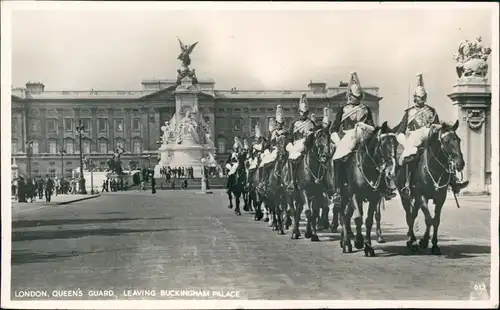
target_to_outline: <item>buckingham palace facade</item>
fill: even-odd
[[[138,162],[140,167],[153,166],[157,163],[158,141],[162,132],[160,128],[166,121],[171,119],[175,112],[175,80],[151,80],[142,82],[142,90],[134,91],[46,91],[44,83],[28,82],[25,87],[12,89],[12,142],[12,158],[21,174],[28,174],[27,144],[31,144],[30,169],[32,175],[71,176],[72,171],[80,166],[79,155],[79,137],[76,127],[80,120],[84,128],[81,140],[81,148],[84,155],[91,158],[96,167],[107,168],[106,161],[117,147],[122,147],[126,151],[122,156],[124,164],[132,160]],[[342,82],[337,87],[327,87],[326,83],[309,82],[307,89],[299,90],[216,90],[214,80],[201,80],[197,83],[200,90],[198,97],[199,108],[203,110],[205,122],[210,124],[216,150],[216,158],[219,163],[224,162],[231,147],[234,136],[249,137],[258,123],[262,131],[266,131],[269,119],[274,117],[276,107],[279,103],[284,107],[286,123],[289,123],[298,116],[298,102],[302,93],[306,93],[311,111],[320,120],[323,108],[328,105],[335,113],[345,102],[346,84]],[[376,124],[379,117],[379,103],[382,98],[378,96],[378,87],[363,87],[365,92],[364,103],[371,108]]]

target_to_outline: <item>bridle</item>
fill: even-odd
[[[368,143],[364,143],[364,151],[365,155],[370,161],[374,165],[367,165],[367,168],[375,168],[379,172],[376,181],[369,180],[364,171],[364,162],[361,157],[361,152],[357,152],[356,156],[357,158],[357,165],[364,179],[369,186],[374,190],[378,189],[380,185],[382,178],[384,174],[387,182],[389,178],[385,172],[387,166],[387,162],[383,157],[381,162],[377,162],[378,156],[372,156],[368,148]],[[377,141],[376,147],[372,153],[379,154],[379,151],[383,144],[382,143],[383,139],[392,137],[396,137],[395,133],[381,133],[379,132],[376,137]],[[395,155],[396,154],[392,154],[390,158],[393,164],[393,169],[395,169],[396,162]]]
[[[425,171],[429,176],[434,185],[435,191],[448,186],[451,179],[451,175],[456,172],[454,162],[449,150],[448,150],[443,142],[444,137],[450,134],[454,134],[454,131],[447,131],[442,134],[440,129],[438,133],[438,142],[440,143],[440,147],[437,155],[434,154],[431,147],[428,148],[428,152],[431,156],[444,170],[444,171],[438,179],[437,182],[429,168],[429,159],[426,155],[426,163],[424,167]],[[447,165],[440,161],[439,157],[442,152],[446,157]],[[441,179],[447,174],[448,176],[447,181],[441,185]],[[429,135],[433,134],[431,132]]]
[[[329,140],[329,136],[330,135],[326,134],[327,140],[323,147],[328,148],[328,152],[326,154],[318,154],[320,153],[315,151],[315,150],[319,151],[319,147],[316,142],[320,134],[324,133],[324,129],[319,129],[315,131],[314,136],[313,146],[309,152],[309,157],[312,152],[318,164],[318,169],[316,174],[312,171],[309,164],[306,165],[307,169],[313,178],[316,184],[320,183],[325,177],[328,171],[328,165],[327,167],[328,160],[331,155],[331,144]],[[326,158],[322,160],[322,155]]]

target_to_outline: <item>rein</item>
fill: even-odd
[[[447,132],[439,136],[440,148],[438,154],[434,155],[431,147],[428,148],[428,152],[426,152],[426,163],[424,166],[425,171],[429,176],[433,184],[435,190],[440,190],[438,189],[444,188],[448,186],[450,182],[452,173],[454,172],[454,167],[449,153],[444,146],[441,139],[452,132]],[[433,159],[444,169],[444,172],[442,173],[437,181],[436,180],[429,169],[429,158],[427,154],[430,154]],[[442,152],[446,155],[448,163],[448,168],[440,161],[438,157]],[[447,173],[448,179],[444,184],[440,185],[442,179]]]
[[[308,151],[307,158],[307,164],[306,166],[308,171],[313,178],[315,183],[320,183],[324,179],[328,172],[327,161],[323,162],[320,160],[319,156],[320,155],[313,151],[318,148],[314,142],[313,148],[312,148]],[[313,154],[315,159],[319,166],[317,173],[317,177],[315,174],[311,169],[309,163],[310,163],[310,159],[311,153]],[[316,140],[316,135],[314,138],[315,142]],[[330,141],[327,141],[329,146]]]
[[[368,179],[364,171],[364,160],[360,157],[362,156],[361,152],[356,152],[356,160],[358,168],[359,168],[364,179],[370,187],[374,190],[378,189],[380,185],[382,177],[384,171],[386,166],[385,162],[381,164],[376,162],[375,158],[371,155],[368,149],[368,145],[366,142],[364,145],[365,152],[366,157],[368,157],[374,165],[372,166],[367,166],[367,168],[375,168],[379,173],[376,181],[374,182]],[[395,136],[395,133],[384,133],[379,135],[375,138],[380,142],[381,138],[389,136]],[[380,143],[377,143],[375,150],[376,151],[380,148]]]

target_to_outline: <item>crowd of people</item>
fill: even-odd
[[[52,196],[54,192],[54,189],[56,189],[56,195],[62,192],[62,188],[67,189],[66,180],[62,181],[63,186],[61,186],[61,181],[57,182],[48,175],[44,178],[40,177],[29,177],[26,179],[22,175],[12,180],[12,196],[19,202],[27,203],[28,201],[32,202],[36,201],[37,197],[42,200],[45,196],[46,202],[50,202]]]

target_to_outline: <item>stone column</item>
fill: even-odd
[[[111,150],[115,150],[114,139],[114,109],[112,108],[108,108],[108,128],[109,146],[108,151]]]
[[[99,131],[97,119],[97,108],[91,108],[91,118],[90,125],[92,144],[91,142],[90,151],[93,152],[97,152],[98,150],[98,133]]]
[[[148,128],[148,121],[149,123],[148,114],[148,109],[144,107],[140,109],[141,117],[141,136],[143,140],[142,142],[143,144],[143,150],[146,151],[150,150],[150,145],[149,147],[150,140]]]
[[[132,125],[131,122],[131,108],[125,108],[125,118],[124,123],[125,121],[124,127],[125,125],[124,132],[124,138],[126,147],[125,147],[127,151],[132,152],[131,130]]]
[[[461,146],[464,159],[466,164],[464,170],[464,179],[470,182],[468,187],[464,190],[464,194],[485,194],[488,190],[486,180],[486,161],[492,160],[486,146],[486,130],[492,130],[485,125],[487,121],[486,118],[490,116],[491,104],[491,89],[486,78],[476,77],[462,77],[453,88],[453,93],[449,94],[449,97],[458,108],[458,113],[460,124],[457,133],[462,140]]]
[[[41,108],[40,110],[39,108],[40,114],[40,126],[39,131],[42,138],[43,139],[39,139],[39,153],[48,153],[48,148],[47,141],[46,136],[47,138],[47,128],[46,124],[47,114],[46,116],[47,109],[43,108]]]

